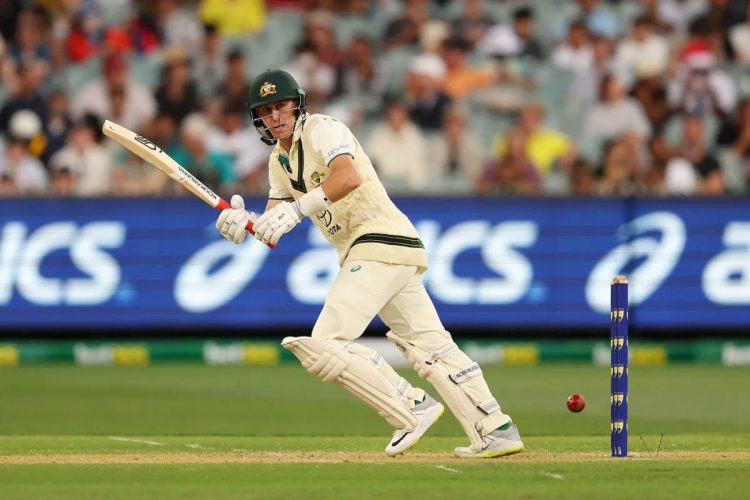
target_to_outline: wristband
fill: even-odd
[[[322,187],[318,186],[298,199],[296,203],[301,213],[305,216],[311,216],[327,209],[328,205],[332,203],[325,194]]]

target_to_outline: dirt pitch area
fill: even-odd
[[[371,463],[443,463],[447,462],[462,463],[479,462],[471,459],[460,459],[448,454],[425,453],[404,455],[392,458],[380,453],[312,452],[251,452],[239,451],[230,453],[221,452],[139,453],[79,454],[25,454],[0,456],[0,464],[224,464],[302,464]],[[642,453],[633,454],[624,460],[641,461],[701,461],[750,460],[750,451],[698,452],[666,452],[646,454]],[[482,460],[481,462],[498,461],[511,461],[515,463],[558,463],[581,462],[601,462],[617,460],[604,453],[569,453],[526,452],[510,457]]]

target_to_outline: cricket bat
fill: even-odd
[[[102,127],[103,133],[177,182],[207,204],[220,211],[231,207],[227,201],[220,197],[150,140],[128,129],[106,119]],[[254,234],[252,221],[247,221],[246,230]],[[273,249],[275,245],[267,245]]]

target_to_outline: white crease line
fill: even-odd
[[[199,444],[195,443],[193,444],[185,444],[186,447],[194,449],[200,449],[203,447]]]
[[[547,477],[548,477],[559,480],[563,480],[565,478],[560,474],[553,473],[547,472],[541,472],[541,474]]]
[[[117,441],[129,442],[140,443],[158,446],[162,446],[165,444],[156,441],[144,440],[128,438],[115,436],[109,436],[109,439]]]
[[[442,465],[436,465],[433,467],[450,472],[457,473],[461,473],[461,471]]]

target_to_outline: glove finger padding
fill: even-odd
[[[248,232],[246,228],[248,221],[254,222],[258,215],[253,212],[245,212],[243,216],[237,220],[237,224],[232,227],[232,241],[237,244],[238,244],[245,240]]]
[[[217,219],[216,224],[216,228],[221,232],[222,232],[222,228],[226,222],[227,219],[232,212],[232,210],[230,209],[225,209],[223,210],[222,210]]]
[[[236,195],[236,194],[231,197],[230,204],[233,209],[245,209],[244,199],[239,195]]]
[[[284,224],[275,230],[269,239],[269,244],[276,245],[281,236],[287,233],[295,225]]]
[[[245,209],[244,200],[240,195],[233,195],[230,203],[231,209],[226,209],[221,212],[217,220],[216,225],[222,236],[236,244],[241,243],[246,237],[246,232],[245,228],[249,220],[254,220],[255,215],[247,212]]]
[[[243,209],[240,210],[237,210],[227,218],[227,235],[234,243],[239,244],[247,237],[246,225],[251,215]]]
[[[255,238],[266,244],[275,245],[283,234],[287,233],[301,221],[302,215],[295,204],[287,202],[281,202],[260,216],[254,229],[255,233]]]

